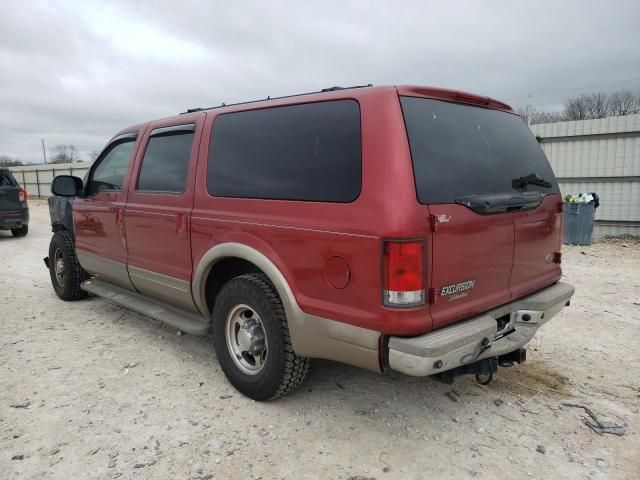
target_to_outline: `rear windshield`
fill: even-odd
[[[0,186],[17,186],[17,182],[15,180],[12,174],[7,170],[0,170]]]
[[[551,183],[551,188],[528,184],[527,191],[539,191],[546,194],[559,193],[557,183],[549,163],[534,136],[521,118],[515,115],[500,111],[443,101],[413,97],[400,97],[409,140],[417,192],[419,203],[432,204],[444,204],[455,203],[456,198],[465,196],[516,192],[511,181],[534,173]]]

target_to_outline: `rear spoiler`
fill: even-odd
[[[502,111],[514,114],[517,114],[510,105],[487,96],[482,96],[468,92],[457,90],[452,90],[433,87],[407,86],[396,86],[398,94],[402,96],[414,96],[455,102],[469,104]]]

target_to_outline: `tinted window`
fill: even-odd
[[[0,186],[17,186],[17,183],[14,178],[10,171],[6,170],[0,170]]]
[[[121,190],[123,185],[124,179],[129,163],[135,140],[129,140],[115,144],[110,148],[93,172],[91,180],[88,187],[88,194],[92,195],[104,190]]]
[[[359,104],[352,100],[336,101],[279,107],[219,115],[214,122],[208,165],[208,191],[217,196],[338,202],[349,202],[356,199],[361,189],[361,145]]]
[[[185,189],[192,144],[194,135],[193,131],[176,131],[151,136],[147,145],[143,159],[138,182],[137,190],[148,191],[182,193]]]
[[[553,184],[551,188],[529,185],[526,190],[547,193],[559,193],[553,172],[543,152],[534,136],[521,118],[509,113],[483,108],[435,100],[410,97],[402,97],[401,102],[411,150],[418,199],[422,203],[454,203],[457,197],[485,194],[514,192],[511,180],[534,173]]]

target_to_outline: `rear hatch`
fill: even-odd
[[[0,213],[10,211],[15,211],[21,209],[22,203],[20,202],[19,193],[20,188],[12,175],[8,170],[0,169]]]
[[[544,154],[528,127],[520,117],[506,111],[449,101],[411,96],[400,96],[411,151],[418,202],[424,207],[424,217],[430,218],[432,235],[428,264],[430,268],[430,300],[434,328],[439,328],[506,303],[557,281],[560,276],[559,257],[561,226],[560,197],[556,179]]]

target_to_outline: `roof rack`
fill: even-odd
[[[224,103],[218,106],[208,107],[203,108],[199,107],[187,109],[185,112],[181,112],[180,115],[198,112],[208,110],[232,106],[243,105],[265,101],[283,99],[314,94],[331,92],[335,91],[353,89],[373,87],[373,84],[367,84],[365,85],[359,85],[346,87],[334,86],[322,89],[323,90],[298,94],[276,97],[266,97],[266,98],[248,101],[228,104]]]

